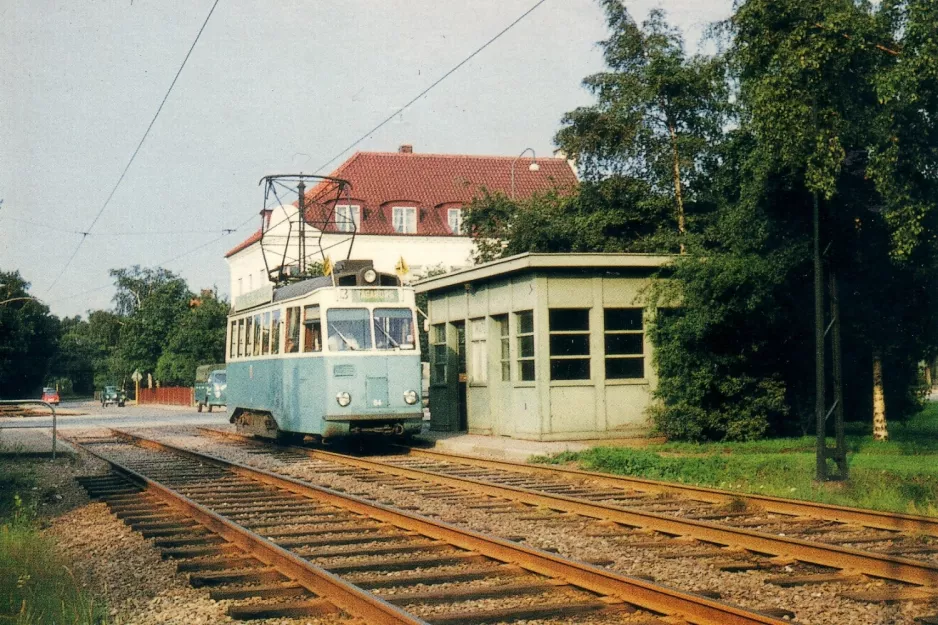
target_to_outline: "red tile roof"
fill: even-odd
[[[395,235],[392,224],[392,206],[412,206],[418,208],[417,236],[452,235],[447,222],[446,209],[467,204],[485,188],[511,194],[512,164],[517,157],[399,153],[358,152],[329,175],[347,180],[352,184],[347,198],[338,202],[362,206],[361,234]],[[523,198],[540,191],[572,189],[577,183],[576,175],[566,160],[558,158],[538,158],[539,171],[533,172],[528,169],[533,159],[525,155],[514,164],[514,187],[516,197]],[[336,232],[334,223],[326,223],[332,207],[330,202],[315,203],[307,209],[307,222],[328,232]],[[262,234],[259,230],[225,255],[230,256],[260,240]],[[310,201],[323,189],[315,186],[305,192]]]

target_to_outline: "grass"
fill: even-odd
[[[868,426],[853,423],[847,439],[850,479],[845,483],[818,484],[814,481],[815,465],[815,439],[811,437],[786,438],[736,443],[687,443],[673,442],[651,445],[642,449],[598,447],[581,452],[566,452],[548,457],[537,457],[531,461],[546,463],[574,463],[583,469],[754,493],[889,511],[938,516],[938,402],[930,402],[924,411],[905,423],[889,424],[890,440],[884,443],[874,442],[871,436],[863,432]]]
[[[107,623],[107,608],[103,603],[96,601],[81,588],[57,553],[55,543],[40,533],[33,494],[38,492],[34,479],[28,472],[15,471],[0,464],[0,622],[18,625],[91,625]]]

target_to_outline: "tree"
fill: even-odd
[[[49,307],[29,295],[29,283],[22,279],[18,271],[8,272],[0,271],[0,397],[15,399],[37,397],[48,371],[49,364],[57,348],[58,319],[49,313]]]
[[[217,294],[213,292],[204,292],[197,305],[192,306],[181,318],[179,324],[170,336],[166,347],[158,360],[155,371],[155,377],[163,383],[189,386],[194,383],[196,367],[203,364],[225,362],[226,321],[229,307],[226,301],[217,299]]]
[[[513,201],[503,194],[485,191],[468,205],[464,223],[475,240],[475,261],[484,262],[498,257],[527,252],[650,252],[673,247],[676,237],[666,224],[670,208],[667,198],[654,192],[647,183],[634,178],[615,175],[599,180],[582,182],[572,193],[561,194],[554,191],[536,195],[524,200]]]
[[[565,115],[555,141],[567,154],[576,159],[587,178],[596,178],[612,174],[634,177],[646,181],[656,191],[669,194],[672,198],[678,232],[683,236],[687,230],[685,208],[689,193],[692,197],[701,166],[710,147],[721,138],[728,108],[727,90],[722,61],[718,57],[686,56],[683,41],[677,30],[668,25],[661,10],[653,10],[641,27],[636,24],[620,0],[602,0],[611,34],[609,38],[601,43],[609,70],[587,77],[583,83],[597,98],[597,104],[579,108]]]
[[[182,278],[165,269],[141,269],[138,265],[128,269],[111,270],[117,289],[114,299],[117,311],[122,317],[118,347],[111,360],[112,364],[111,372],[123,381],[137,368],[142,372],[155,372],[158,361],[179,323],[188,310],[193,295]]]

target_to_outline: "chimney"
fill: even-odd
[[[413,153],[413,146],[410,144],[402,144],[399,148],[399,153],[404,154],[409,154]]]

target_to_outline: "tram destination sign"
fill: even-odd
[[[400,301],[400,292],[396,289],[369,289],[365,290],[355,290],[351,291],[351,300],[355,302],[368,303],[394,303]]]

